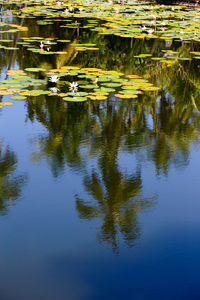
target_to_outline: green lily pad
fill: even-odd
[[[112,87],[110,88],[115,87],[119,87],[123,84],[119,83],[103,83],[103,86],[108,87]]]
[[[77,102],[83,102],[89,100],[85,97],[65,97],[61,99],[65,100],[63,101]]]
[[[81,85],[80,88],[87,89],[92,89],[97,88],[97,85],[89,84],[87,85]]]
[[[74,92],[69,92],[68,95],[71,96],[80,97],[88,95],[88,93],[84,92],[80,92],[72,93]]]
[[[42,72],[47,71],[43,68],[26,68],[25,70],[29,72],[37,72],[44,71]]]
[[[25,100],[28,99],[24,96],[11,96],[11,99],[16,100]]]

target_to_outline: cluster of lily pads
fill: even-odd
[[[3,34],[6,33],[10,34],[15,33],[21,31],[19,32],[24,32],[28,31],[28,28],[24,26],[14,24],[10,24],[5,22],[0,22],[0,28],[2,28],[2,30],[0,30],[1,37],[0,38],[0,49],[11,50],[18,50],[19,48],[11,46],[8,45],[14,41],[11,39],[3,39]]]
[[[53,49],[54,45],[56,45],[60,43],[70,44],[70,47],[72,47],[78,51],[82,51],[91,50],[89,51],[99,50],[99,48],[94,44],[86,43],[88,44],[74,43],[73,43],[69,40],[62,40],[54,38],[33,37],[29,37],[25,36],[26,37],[21,37],[16,43],[17,47],[9,46],[14,41],[11,39],[0,39],[0,49],[11,50],[19,50],[19,46],[21,45],[31,52],[44,55],[46,54],[51,55],[56,54],[58,55],[67,54],[67,51],[62,51]],[[23,30],[24,27],[21,27],[20,31],[24,31]]]
[[[159,57],[155,56],[154,56],[151,54],[140,54],[133,57],[137,58],[141,58],[143,59],[148,58],[154,61],[159,61],[160,63],[164,63],[170,66],[176,62],[179,61],[188,61],[194,59],[200,59],[200,52],[198,51],[189,51],[191,52],[187,53],[187,56],[182,56],[180,52],[168,49],[167,50],[165,49],[166,50],[161,50]]]
[[[40,26],[47,26],[60,21],[60,28],[83,28],[92,30],[104,35],[116,35],[121,37],[136,38],[157,38],[167,40],[191,40],[200,41],[200,8],[187,8],[183,6],[176,6],[158,5],[151,2],[147,2],[115,0],[102,1],[78,0],[65,0],[61,1],[51,0],[7,0],[0,0],[1,4],[11,9],[3,10],[1,14],[4,19],[8,21],[10,16],[15,16],[18,18],[34,18],[36,23]],[[111,94],[122,99],[131,99],[135,98],[144,91],[155,91],[160,88],[154,86],[145,79],[135,74],[128,75],[115,71],[107,71],[96,68],[82,68],[75,66],[66,66],[59,69],[49,70],[41,68],[28,68],[24,70],[9,70],[7,74],[7,78],[1,81],[0,91],[0,95],[11,95],[11,99],[26,99],[29,97],[42,95],[59,96],[64,100],[77,102],[90,100],[106,100]],[[58,38],[35,36],[30,37],[28,34],[28,28],[22,25],[10,24],[6,22],[0,22],[0,27],[3,27],[0,43],[0,48],[7,50],[18,50],[20,45],[27,48],[30,51],[39,54],[61,55],[66,54],[69,49],[62,51],[58,50],[57,44],[62,43],[67,43],[77,51],[94,51],[99,50],[99,45],[92,43],[87,43],[82,44],[77,41],[64,40]],[[181,57],[177,51],[167,50],[165,49],[156,57],[149,53],[141,53],[133,58],[145,58],[153,60],[158,60],[162,63],[167,63],[169,66],[178,60],[188,60],[192,58],[200,59],[200,52],[196,51],[190,52],[190,57]],[[3,39],[3,33],[14,33],[18,31],[23,32],[17,40],[14,46],[10,47],[11,39]]]
[[[63,54],[67,54],[67,51],[62,51],[56,50],[58,51],[53,50],[53,46],[58,44],[59,43],[65,43],[70,44],[70,47],[74,47],[77,51],[95,50],[99,50],[99,48],[95,46],[97,45],[95,44],[89,44],[91,43],[83,44],[71,43],[71,41],[69,40],[62,40],[54,38],[31,37],[30,37],[22,37],[20,41],[17,42],[18,45],[22,45],[28,49],[28,51],[29,51],[40,54],[46,54],[50,55],[55,54],[61,55]]]
[[[22,18],[35,18],[35,22],[39,25],[48,25],[60,22],[60,28],[87,28],[104,35],[116,35],[122,37],[141,38],[139,39],[150,38],[158,38],[166,40],[191,40],[200,41],[200,8],[189,8],[182,6],[174,6],[160,5],[150,2],[145,2],[116,0],[100,1],[65,0],[61,1],[49,0],[33,0],[29,1],[9,0],[1,0],[0,3],[6,7],[10,4],[21,5],[16,7],[12,5],[12,9],[4,10],[1,14],[4,19],[8,18],[12,15]],[[19,45],[26,47],[30,51],[40,54],[59,54],[57,55],[67,54],[67,50],[61,51],[53,47],[59,43],[67,43],[78,51],[92,51],[99,50],[99,45],[86,43],[82,44],[54,38],[34,37],[29,37],[27,32],[28,28],[24,26],[4,22],[0,22],[0,27],[6,30],[1,30],[1,33],[14,33],[18,31],[25,32],[13,47],[8,44],[13,41],[1,37],[0,44],[0,48],[8,50],[18,50]],[[172,53],[166,53],[164,58],[158,58],[163,62],[167,62],[170,64],[169,60],[173,60]],[[141,54],[137,57],[147,57],[151,54]],[[195,58],[199,56],[195,54]],[[157,58],[151,58],[156,60]]]
[[[110,94],[114,94],[116,98],[129,99],[137,98],[138,95],[145,91],[151,92],[152,91],[156,91],[160,88],[154,86],[145,79],[137,75],[128,75],[115,71],[107,71],[96,68],[81,68],[73,66],[66,66],[59,69],[54,69],[47,71],[41,68],[27,68],[24,70],[8,70],[7,74],[8,78],[0,81],[0,95],[11,95],[11,99],[24,100],[28,97],[38,96],[42,95],[57,96],[61,97],[65,101],[81,102],[89,99],[94,100],[106,100]],[[33,73],[39,73],[43,79],[36,79]]]
[[[184,6],[174,6],[160,5],[150,2],[142,2],[134,0],[129,1],[115,0],[102,1],[98,0],[94,1],[86,0],[65,0],[61,1],[49,0],[34,0],[30,1],[24,0],[1,0],[0,4],[15,4],[20,3],[21,6],[11,12],[21,18],[27,17],[30,18],[37,18],[38,25],[48,25],[52,24],[56,21],[66,21],[66,25],[61,25],[62,27],[73,28],[82,27],[97,31],[101,34],[114,34],[122,37],[145,38],[153,38],[187,40],[194,40],[199,41],[200,37],[200,8],[188,8]],[[81,25],[81,19],[88,20],[87,24]],[[74,18],[80,18],[80,22],[74,21]]]
[[[6,33],[14,33],[20,31],[28,31],[28,28],[27,27],[15,24],[10,24],[6,22],[0,22],[0,28],[5,29],[0,31],[1,34]]]
[[[38,96],[43,94],[47,94],[50,92],[43,89],[41,87],[42,85],[44,88],[45,82],[43,79],[35,79],[34,77],[30,76],[25,72],[22,70],[8,70],[7,73],[7,77],[9,77],[5,79],[0,81],[0,95],[4,96],[5,95],[11,95],[11,99],[22,100],[28,99],[25,97],[28,96]],[[30,71],[34,71],[34,69],[30,69]],[[39,90],[38,87],[40,87],[41,88]]]

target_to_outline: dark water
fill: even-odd
[[[136,100],[120,100],[111,95],[107,101],[93,101],[81,103],[67,103],[55,97],[42,96],[24,101],[14,101],[14,105],[1,108],[0,117],[0,211],[0,300],[31,299],[81,300],[98,299],[170,300],[200,299],[199,277],[200,259],[200,208],[199,185],[200,155],[200,130],[199,61],[178,61],[167,72],[159,62],[151,62],[147,59],[132,59],[135,54],[151,52],[158,56],[162,48],[188,52],[199,47],[195,43],[174,42],[170,45],[163,41],[153,40],[134,40],[111,36],[100,36],[95,33],[82,30],[78,34],[76,29],[58,30],[59,26],[33,26],[35,20],[25,19],[23,25],[29,27],[29,35],[54,36],[61,38],[78,39],[82,42],[96,42],[100,47],[100,52],[85,52],[65,60],[65,64],[120,70],[126,73],[149,74],[150,81],[163,87],[159,92],[147,93]],[[17,51],[8,51],[0,49],[1,71],[1,79],[5,78],[7,69],[21,69],[47,64],[54,68],[58,66],[57,56],[43,56],[29,51],[22,47]],[[10,34],[9,38],[18,39],[19,34]],[[9,101],[9,96],[3,96],[3,100]]]

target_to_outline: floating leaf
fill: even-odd
[[[12,96],[11,99],[16,100],[25,100],[28,99],[24,96]]]
[[[80,85],[80,88],[87,89],[93,89],[97,87],[98,86],[91,84],[87,84],[89,85]]]
[[[114,95],[118,98],[125,99],[130,99],[137,98],[137,95],[135,94],[116,94]]]
[[[42,72],[47,71],[43,68],[26,68],[25,70],[29,72],[37,72],[44,71]]]
[[[113,88],[111,87],[119,87],[123,84],[117,83],[103,83],[103,86],[109,87]]]
[[[11,102],[0,102],[0,106],[9,106],[14,104]]]
[[[85,97],[66,97],[62,98],[63,100],[73,102],[82,102],[87,101],[87,98]]]

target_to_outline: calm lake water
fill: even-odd
[[[66,102],[56,95],[42,95],[21,100],[12,100],[10,95],[0,96],[2,101],[12,101],[14,105],[0,107],[0,294],[0,300],[22,300],[26,299],[69,300],[127,299],[136,300],[173,300],[200,299],[199,271],[200,267],[200,198],[199,194],[200,164],[200,59],[179,60],[167,67],[162,62],[136,56],[143,52],[161,58],[164,49],[186,54],[200,48],[198,42],[187,42],[172,40],[125,38],[112,35],[101,35],[86,28],[60,28],[61,20],[52,24],[40,25],[32,18],[18,18],[11,13],[0,21],[28,27],[28,32],[1,32],[1,39],[14,41],[8,45],[19,49],[0,48],[1,80],[9,79],[6,70],[22,70],[32,67],[54,69],[68,65],[120,71],[126,74],[139,74],[158,87],[159,91],[145,92],[136,99],[118,99],[112,91],[105,101]],[[30,50],[19,43],[26,36],[33,37],[54,38],[98,45],[99,51],[71,51],[67,48],[67,55],[52,54],[44,55]],[[66,49],[64,42],[49,46],[58,52]],[[55,88],[58,84],[47,80],[46,89]],[[65,85],[60,85],[62,92],[68,93],[69,83]],[[44,79],[44,75],[40,72],[33,75],[38,79]],[[7,8],[2,5],[2,16],[7,15]],[[76,75],[71,81],[78,82]]]

